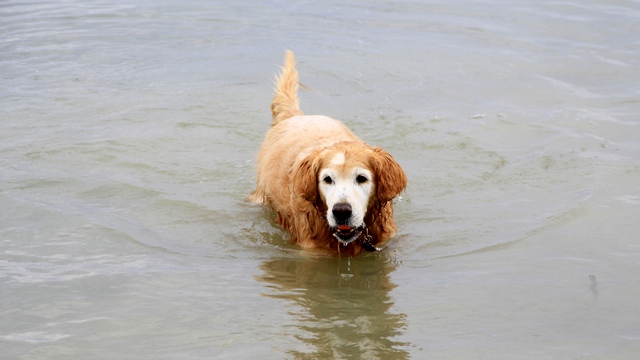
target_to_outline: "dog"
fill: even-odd
[[[378,147],[369,146],[355,135],[340,121],[322,115],[304,115],[299,106],[298,94],[299,80],[292,51],[287,51],[281,73],[276,82],[275,94],[271,106],[273,121],[257,157],[258,172],[256,189],[248,198],[255,204],[270,206],[276,214],[276,222],[291,233],[293,242],[304,248],[326,248],[337,254],[344,253],[354,256],[364,250],[373,251],[396,234],[397,227],[393,217],[392,200],[404,190],[407,184],[407,177],[401,167],[388,152]]]

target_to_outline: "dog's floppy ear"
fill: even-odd
[[[320,165],[318,155],[320,151],[314,151],[292,167],[291,174],[291,180],[294,193],[307,201],[314,203],[316,202],[318,194],[318,174]]]
[[[389,153],[382,149],[377,147],[372,147],[373,152],[373,156],[371,164],[376,178],[376,192],[378,199],[382,202],[386,202],[391,200],[397,196],[407,185],[407,179],[406,175],[400,166]]]

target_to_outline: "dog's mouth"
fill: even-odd
[[[362,227],[353,227],[346,225],[339,225],[333,228],[333,236],[344,245],[348,244],[352,242],[358,238],[364,229],[363,225]]]

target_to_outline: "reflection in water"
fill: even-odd
[[[267,261],[260,266],[264,273],[258,280],[271,284],[273,291],[264,295],[290,301],[301,307],[304,311],[290,313],[296,318],[300,332],[297,338],[315,349],[316,353],[289,352],[297,358],[341,358],[345,357],[368,358],[389,358],[400,359],[409,357],[405,349],[409,344],[396,341],[405,326],[406,314],[397,314],[389,311],[393,303],[390,299],[389,293],[396,285],[390,282],[389,273],[397,267],[381,254],[370,254],[355,258],[280,258]]]

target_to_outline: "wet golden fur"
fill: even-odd
[[[276,91],[271,106],[273,122],[258,155],[258,176],[256,189],[248,198],[255,203],[268,205],[275,211],[277,223],[292,233],[292,241],[305,248],[329,248],[341,253],[355,255],[361,251],[363,241],[368,233],[371,245],[380,245],[396,234],[397,228],[393,218],[392,200],[406,187],[407,179],[405,173],[389,153],[379,148],[367,145],[340,122],[325,116],[306,116],[300,111],[297,98],[298,80],[293,53],[288,51],[285,56],[285,64],[277,81]],[[367,227],[357,239],[346,244],[338,241],[334,236],[334,229],[329,226],[327,218],[333,216],[326,203],[326,195],[319,191],[320,174],[321,170],[345,177],[353,176],[357,172],[374,175],[364,191],[356,181],[347,190],[367,195],[362,224]],[[355,213],[359,204],[353,204]]]

